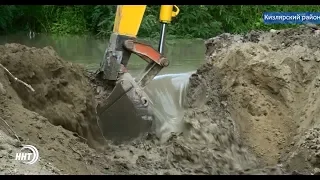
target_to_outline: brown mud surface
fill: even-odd
[[[49,47],[41,49],[32,48],[17,44],[8,44],[0,47],[0,63],[4,66],[15,76],[35,88],[33,92],[13,79],[4,69],[0,67],[0,174],[278,174],[295,173],[313,174],[318,172],[320,167],[320,100],[318,96],[320,92],[320,42],[319,31],[309,27],[267,32],[252,32],[244,36],[224,34],[206,41],[208,62],[200,68],[191,76],[186,99],[186,112],[183,119],[185,128],[182,134],[172,134],[171,138],[162,143],[152,134],[129,143],[115,145],[103,139],[96,121],[95,108],[101,97],[105,97],[112,90],[109,86],[105,89],[80,66],[64,61]],[[39,149],[40,159],[36,164],[30,165],[21,164],[14,159],[15,154],[21,147],[21,143],[33,145]]]

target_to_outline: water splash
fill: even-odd
[[[186,91],[189,81],[189,77],[195,72],[187,72],[189,73],[169,74],[156,76],[153,81],[146,87],[145,91],[150,99],[150,104],[153,110],[155,116],[155,120],[154,127],[156,134],[160,139],[162,141],[166,141],[170,136],[172,132],[178,133],[182,132],[184,128],[184,124],[182,121],[184,114],[184,103],[186,95]]]

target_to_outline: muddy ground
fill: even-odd
[[[185,128],[182,134],[174,134],[165,142],[161,143],[155,135],[150,134],[146,137],[120,145],[115,145],[103,139],[96,122],[95,108],[99,99],[109,93],[111,88],[102,89],[101,84],[96,81],[79,65],[69,63],[63,60],[49,47],[41,49],[32,48],[17,44],[8,44],[0,47],[0,63],[15,76],[34,88],[34,92],[15,80],[7,71],[0,67],[0,174],[289,174],[293,173],[312,174],[318,173],[320,166],[320,100],[318,96],[320,92],[320,44],[319,30],[309,27],[267,32],[252,32],[244,36],[224,34],[206,41],[207,53],[207,62],[191,76],[185,104],[186,110],[183,120]],[[35,165],[26,165],[16,161],[13,156],[21,148],[21,144],[29,144],[37,147],[41,158]]]

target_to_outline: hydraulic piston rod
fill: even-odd
[[[160,37],[158,50],[160,54],[162,54],[164,50],[165,40],[166,26],[165,22],[164,24],[163,22],[161,25]]]

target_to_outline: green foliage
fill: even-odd
[[[88,16],[87,22],[88,21],[89,23],[91,28],[90,30],[99,37],[109,36],[113,29],[113,22],[115,17],[116,7],[117,6],[98,5],[93,8],[93,10],[91,16]]]
[[[11,5],[2,5],[0,8],[0,33],[13,33],[17,31],[33,31],[45,33],[49,33],[59,35],[83,35],[92,34],[100,38],[108,37],[112,31],[116,9],[116,5],[79,5],[67,6],[45,5],[31,5],[27,6]],[[245,33],[251,30],[267,30],[272,28],[277,29],[291,27],[294,25],[265,25],[262,20],[262,13],[268,11],[301,12],[316,12],[320,10],[320,6],[302,5],[287,5],[283,6],[275,5],[262,6],[252,5],[215,6],[207,5],[180,5],[180,13],[169,26],[168,31],[168,38],[208,38],[224,32],[237,33]],[[153,38],[158,37],[160,32],[160,26],[158,20],[160,6],[151,5],[147,7],[145,15],[139,31],[139,36]]]
[[[7,30],[12,28],[12,22],[14,18],[14,14],[15,15],[17,10],[15,6],[11,5],[6,6],[2,5],[0,7],[0,29],[2,29],[2,30],[7,32]]]

